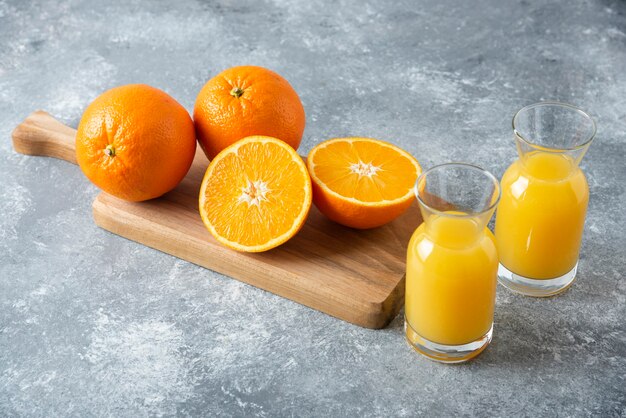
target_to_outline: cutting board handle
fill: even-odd
[[[16,152],[28,155],[45,156],[61,159],[76,164],[75,140],[76,130],[69,127],[60,122],[46,112],[42,111],[36,111],[31,114],[20,124],[16,127],[12,133],[12,138],[13,146]]]

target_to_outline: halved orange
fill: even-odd
[[[199,198],[199,209],[203,222],[212,235],[221,243],[236,250],[250,252],[259,252],[268,250],[285,242],[297,233],[304,223],[310,209],[312,198],[311,182],[305,164],[295,150],[281,140],[264,136],[251,136],[240,140],[221,151],[211,162],[206,171],[201,186]]]
[[[411,204],[414,198],[413,189],[417,178],[422,170],[417,160],[405,151],[387,142],[369,138],[339,138],[324,141],[312,149],[307,159],[307,163],[313,186],[313,201],[317,208],[331,220],[350,227],[364,229],[380,226],[391,221],[403,213]]]

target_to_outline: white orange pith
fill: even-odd
[[[275,138],[260,136],[251,136],[236,142],[219,153],[211,162],[202,181],[199,198],[199,210],[205,226],[218,241],[227,246],[240,251],[255,252],[265,251],[282,244],[298,232],[306,219],[312,200],[311,182],[305,165],[297,153],[289,145]]]
[[[414,199],[413,187],[421,170],[419,163],[408,153],[389,143],[371,138],[338,138],[326,141],[318,145],[310,152],[307,163],[313,186],[314,202],[320,211],[333,220],[344,225],[356,228],[370,228],[382,225],[394,219],[406,210]]]

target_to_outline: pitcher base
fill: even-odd
[[[514,292],[533,297],[550,297],[561,293],[567,290],[571,285],[575,279],[578,262],[573,269],[561,276],[553,279],[535,279],[529,278],[516,274],[509,270],[500,263],[498,273],[498,280],[500,284]]]
[[[434,361],[445,363],[461,363],[469,360],[479,355],[489,344],[492,338],[493,330],[493,325],[485,335],[477,340],[466,344],[458,345],[449,345],[439,344],[426,339],[418,334],[410,325],[405,317],[405,334],[408,344],[419,353]]]

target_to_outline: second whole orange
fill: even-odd
[[[254,135],[268,136],[280,139],[295,149],[299,147],[305,126],[305,111],[296,92],[284,77],[266,68],[255,66],[238,66],[227,69],[208,81],[201,90],[196,99],[193,116],[198,141],[209,159],[213,159],[219,152],[242,138]]]

